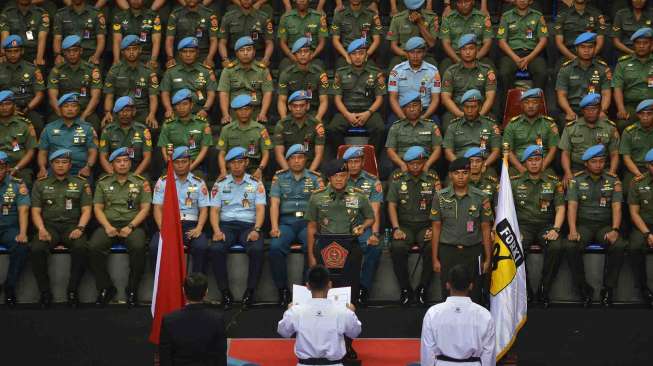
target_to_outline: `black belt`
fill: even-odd
[[[482,243],[475,244],[471,245],[455,244],[447,243],[439,243],[442,245],[453,247],[460,250],[471,248],[474,248],[481,245]]]
[[[340,364],[343,362],[340,360],[329,360],[325,358],[311,358],[307,359],[298,359],[298,363],[305,365],[335,365]]]
[[[451,362],[460,363],[464,363],[479,362],[481,361],[480,357],[471,357],[464,359],[460,359],[454,358],[444,355],[437,355],[436,358],[437,360]]]

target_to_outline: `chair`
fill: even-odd
[[[503,120],[501,128],[504,129],[512,118],[522,113],[521,106],[521,96],[524,90],[517,88],[513,88],[508,90],[507,94]],[[543,95],[541,98],[540,110],[540,114],[547,115],[548,112],[546,106],[546,101]]]
[[[375,153],[375,147],[371,145],[362,145],[364,153],[365,158],[363,166],[364,170],[373,175],[378,176],[378,167],[376,158]],[[346,150],[350,147],[355,145],[342,145],[338,147],[337,158],[341,159]]]

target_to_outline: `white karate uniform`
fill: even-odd
[[[344,337],[355,338],[361,333],[361,323],[354,312],[340,305],[336,305],[331,299],[313,298],[305,304],[294,305],[284,313],[282,320],[278,324],[278,333],[287,339],[296,333],[295,353],[298,359],[319,358],[325,358],[329,360],[340,360],[345,356],[346,352]]]
[[[421,366],[452,366],[473,365],[492,366],[496,365],[495,354],[495,329],[494,322],[489,311],[481,306],[472,302],[469,297],[449,296],[444,303],[432,306],[425,315],[423,322],[421,340]],[[479,356],[481,362],[456,362],[437,360],[438,354],[461,360]]]

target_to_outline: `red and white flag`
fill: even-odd
[[[185,265],[183,239],[174,172],[172,165],[172,160],[169,159],[167,169],[167,183],[164,190],[164,194],[161,227],[158,246],[158,251],[151,308],[153,319],[149,341],[155,344],[159,343],[160,332],[163,316],[183,307],[185,303],[182,289],[186,271]]]

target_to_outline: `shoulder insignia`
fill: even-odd
[[[48,177],[49,176],[44,176],[39,178],[38,177],[37,181],[41,181],[47,179]]]
[[[318,189],[314,191],[312,192],[314,193],[318,193],[322,192],[326,190],[326,187],[323,187]]]
[[[517,175],[510,176],[510,179],[513,180],[521,178],[522,176],[521,174],[517,174]]]
[[[618,61],[620,62],[623,61],[628,60],[633,56],[629,55],[626,55],[619,57]]]
[[[571,121],[566,124],[566,126],[573,126],[571,125],[575,124],[576,120],[572,121]]]
[[[605,66],[609,66],[605,61],[598,59],[596,60],[598,64]]]
[[[195,118],[204,122],[205,122],[208,120],[204,117],[199,115],[195,115]]]
[[[484,177],[486,178],[486,179],[494,183],[498,182],[498,181],[497,177],[496,177],[492,175],[488,175]]]
[[[611,177],[618,178],[617,174],[615,174],[609,171],[605,171],[605,174]]]
[[[559,180],[559,177],[555,175],[547,175],[547,177],[553,180],[557,180],[555,181]]]
[[[626,127],[624,131],[630,131],[636,128],[636,124],[632,124],[630,125],[627,127]]]
[[[522,116],[520,115],[518,115],[514,117],[509,120],[509,123],[515,122],[517,120]]]
[[[575,173],[574,172],[574,176],[580,176],[584,174],[585,172],[586,171],[582,170],[580,171],[579,171]]]
[[[281,170],[277,170],[275,173],[275,175],[278,175],[283,173],[289,170],[287,169],[279,169]]]
[[[99,181],[105,180],[109,178],[109,177],[113,177],[113,174],[106,174],[99,178]]]
[[[257,62],[256,64],[260,67],[264,69],[267,69],[267,65],[266,65],[262,62]]]
[[[396,179],[394,180],[401,178],[405,173],[403,171],[399,170],[393,174],[393,179]]]
[[[561,66],[563,66],[563,67],[568,65],[574,61],[574,59],[573,59],[571,60],[570,60],[563,62]]]
[[[176,118],[172,117],[167,119],[163,122],[166,123],[170,123],[174,121],[175,119]]]
[[[542,119],[543,118],[549,121],[555,122],[555,119],[547,115],[542,115]]]
[[[612,121],[609,119],[605,119],[606,122],[614,127],[616,127],[616,123]]]
[[[307,171],[319,177],[321,177],[321,174],[318,172],[313,170],[307,169]]]
[[[133,174],[133,176],[141,180],[145,181],[147,179],[142,176],[137,174]]]
[[[87,181],[87,178],[78,174],[79,175],[74,176],[77,178],[83,181]]]

